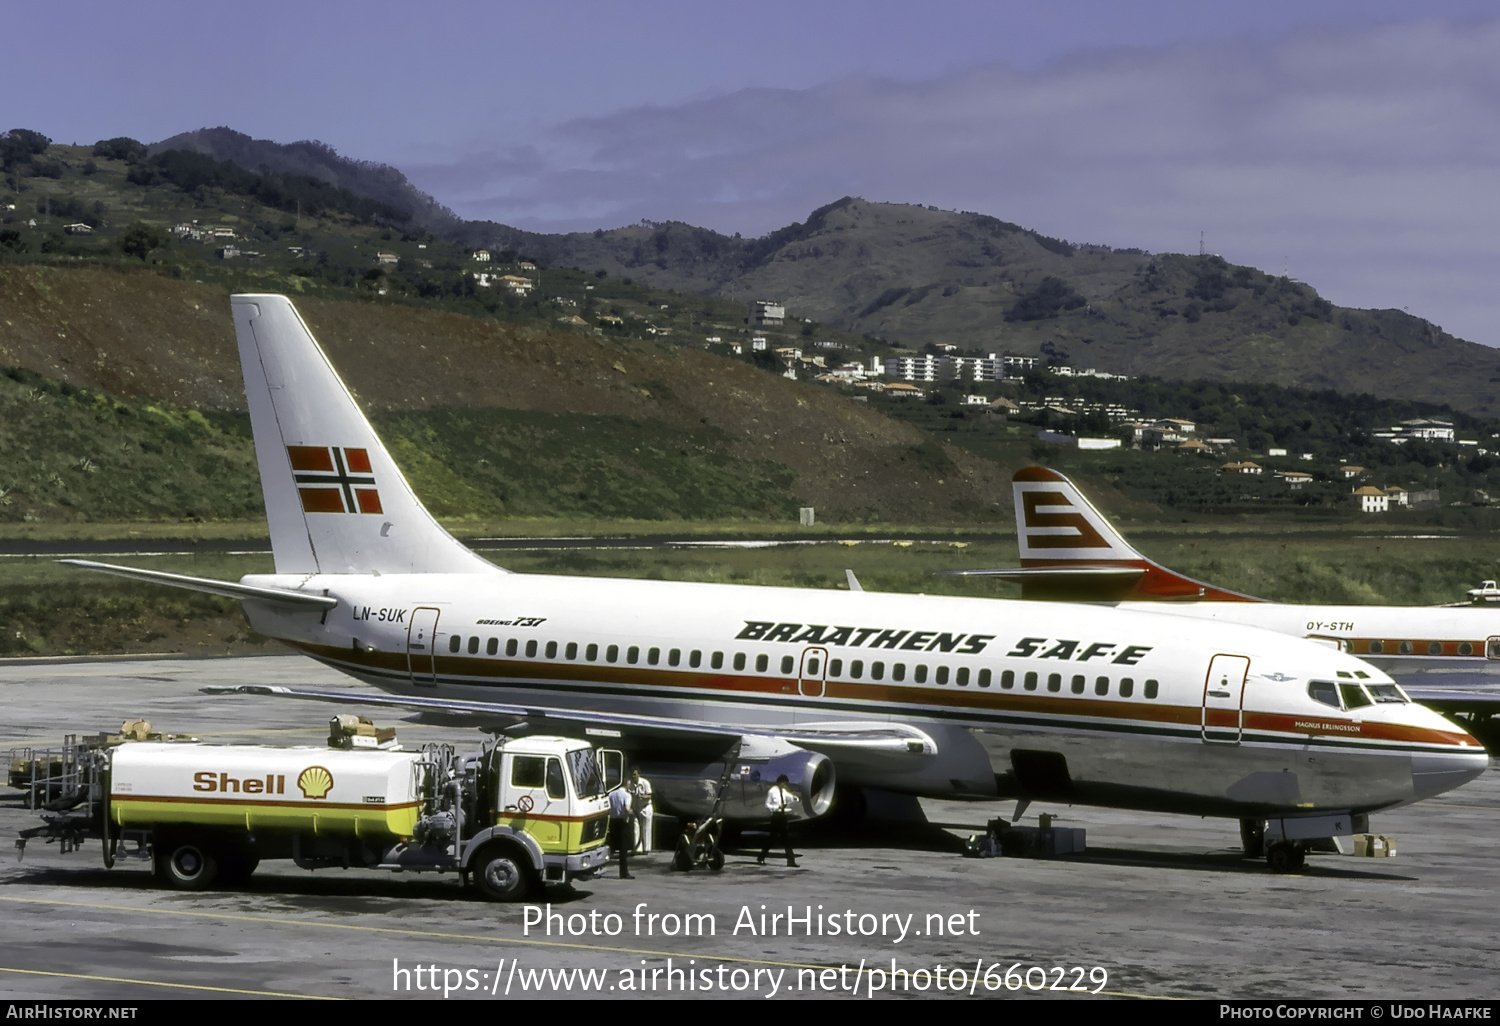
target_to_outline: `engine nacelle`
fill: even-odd
[[[736,760],[732,763],[721,815],[735,821],[764,822],[770,819],[765,797],[780,775],[787,775],[790,789],[800,798],[800,818],[817,818],[830,810],[835,790],[835,767],[829,757],[777,739],[746,737]],[[644,763],[639,768],[651,782],[658,808],[680,817],[696,819],[711,814],[725,762],[707,763]]]

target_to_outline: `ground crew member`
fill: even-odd
[[[785,851],[788,867],[796,867],[797,863],[791,845],[788,827],[788,815],[801,800],[789,787],[789,778],[783,773],[767,794],[766,805],[771,814],[771,823],[767,839],[758,860],[758,864],[764,864],[771,847],[780,839]]]
[[[631,774],[630,782],[627,787],[632,797],[632,818],[636,833],[636,844],[634,850],[641,853],[651,851],[654,814],[651,783],[640,774],[639,768],[634,768]]]
[[[633,879],[627,868],[628,855],[632,844],[632,835],[631,795],[622,782],[609,794],[610,844],[619,857],[619,875],[621,879]]]

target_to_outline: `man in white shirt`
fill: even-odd
[[[652,798],[652,787],[649,781],[641,775],[639,769],[632,769],[630,782],[627,786],[632,798],[632,818],[636,833],[635,851],[641,853],[648,852],[651,848],[654,813]]]
[[[783,774],[778,777],[776,784],[767,793],[766,806],[771,814],[770,829],[763,849],[758,859],[758,864],[764,864],[771,847],[779,840],[784,848],[788,867],[797,867],[796,858],[791,846],[788,828],[788,815],[795,810],[800,801],[797,795],[789,788],[789,778]]]

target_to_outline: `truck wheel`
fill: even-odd
[[[155,870],[159,880],[173,889],[188,891],[200,891],[209,888],[214,882],[218,874],[218,863],[212,851],[205,845],[199,842],[174,840],[161,845],[155,853]]]
[[[532,869],[528,861],[511,845],[499,845],[482,850],[476,856],[471,866],[475,881],[483,895],[490,900],[502,902],[512,902],[524,899],[533,890]]]

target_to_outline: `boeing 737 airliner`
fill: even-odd
[[[1362,832],[1369,814],[1441,793],[1476,777],[1489,763],[1482,746],[1456,725],[1409,701],[1385,673],[1331,646],[1253,628],[1073,604],[514,574],[494,566],[455,541],[424,509],[286,296],[240,295],[231,300],[277,572],[230,583],[75,561],[89,568],[238,598],[255,629],[381,689],[364,703],[607,737],[651,766],[659,799],[681,808],[701,808],[729,758],[734,800],[750,811],[779,773],[786,772],[814,814],[828,808],[833,782],[923,796],[1033,799],[1240,819],[1252,837],[1263,831],[1273,866],[1293,869],[1310,841]],[[285,688],[300,697],[349,697]]]

